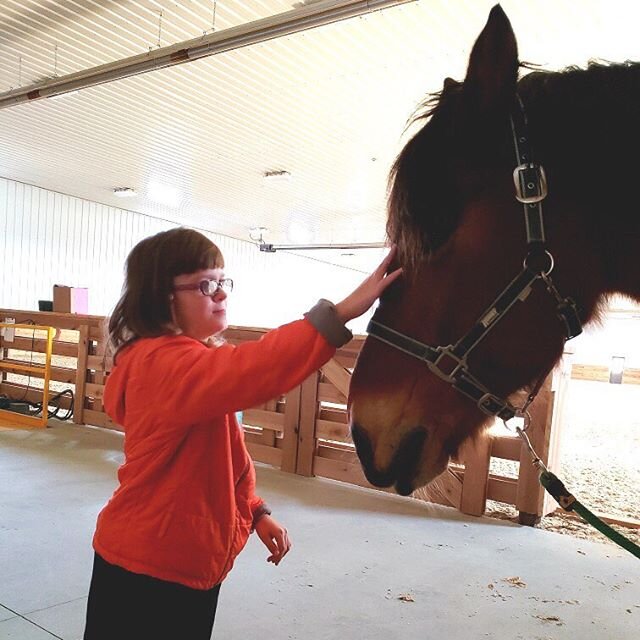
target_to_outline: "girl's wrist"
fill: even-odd
[[[353,318],[349,316],[347,305],[345,305],[345,301],[341,301],[335,305],[336,314],[338,319],[344,324],[345,324]]]
[[[266,516],[271,515],[271,510],[265,503],[261,503],[256,510],[253,515],[252,525],[251,530],[254,530],[259,520]]]

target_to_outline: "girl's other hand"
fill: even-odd
[[[341,321],[345,323],[365,313],[380,296],[386,288],[400,276],[403,270],[399,268],[388,274],[387,271],[396,254],[396,248],[394,244],[385,258],[371,275],[366,278],[349,296],[342,301],[336,304],[336,310]]]
[[[277,566],[290,549],[291,545],[287,530],[269,515],[263,515],[255,525],[256,532],[263,543],[267,548],[271,554],[267,559],[267,562],[272,562]]]

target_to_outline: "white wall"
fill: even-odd
[[[52,286],[58,284],[89,288],[89,314],[108,315],[118,299],[122,285],[124,262],[130,250],[140,239],[177,225],[126,210],[112,207],[9,180],[0,178],[0,307],[37,310],[39,299],[52,300]],[[226,272],[236,285],[229,303],[229,320],[231,324],[264,327],[276,326],[297,318],[321,297],[337,301],[351,291],[365,276],[357,271],[282,252],[273,254],[261,253],[254,244],[210,233],[206,233],[221,249],[225,258]],[[350,327],[354,332],[364,332],[367,317],[351,322]]]

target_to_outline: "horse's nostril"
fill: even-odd
[[[425,442],[429,433],[422,427],[414,429],[403,438],[391,463],[386,471],[380,470],[375,467],[373,445],[366,431],[359,425],[353,424],[351,430],[352,438],[363,470],[368,481],[373,485],[379,487],[388,487],[395,483],[397,493],[408,496],[413,490],[413,482],[420,463]]]
[[[423,449],[429,433],[423,428],[418,428],[406,435],[401,444],[398,453],[393,462],[393,472],[397,480],[395,486],[397,492],[402,495],[409,495],[413,490],[413,481],[416,475],[422,457]]]
[[[392,485],[394,481],[393,475],[389,472],[383,472],[379,471],[375,468],[373,447],[370,438],[364,429],[357,424],[353,424],[351,428],[351,433],[358,457],[360,460],[362,468],[366,478],[373,486],[382,487],[388,487]]]
[[[364,465],[365,463],[369,464],[373,462],[373,451],[371,443],[365,431],[358,424],[353,424],[351,427],[351,435],[359,458]]]
[[[404,482],[398,481],[395,486],[396,491],[399,495],[404,496],[408,496],[412,493],[414,489],[413,485],[410,481]]]

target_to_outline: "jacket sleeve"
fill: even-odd
[[[256,523],[259,521],[262,516],[267,515],[271,515],[271,510],[263,500],[257,496],[254,496],[254,499],[251,505],[252,517],[252,524],[251,531],[255,530]]]
[[[156,400],[149,408],[171,413],[175,427],[183,427],[206,420],[210,416],[221,415],[255,406],[287,392],[298,385],[333,356],[336,348],[353,336],[337,319],[334,306],[323,300],[305,318],[267,332],[260,340],[237,345],[226,344],[211,348],[189,338],[175,338],[165,343],[149,355],[145,368],[149,374],[147,383],[153,385],[153,396]]]
[[[244,431],[238,423],[235,414],[229,414],[228,419],[231,423],[230,431],[233,449],[235,453],[234,460],[243,461],[238,463],[242,469],[239,477],[235,481],[237,505],[242,505],[246,504],[248,509],[247,520],[250,524],[251,531],[255,530],[255,525],[262,516],[272,512],[261,497],[256,494],[256,473],[254,464],[246,448]]]

